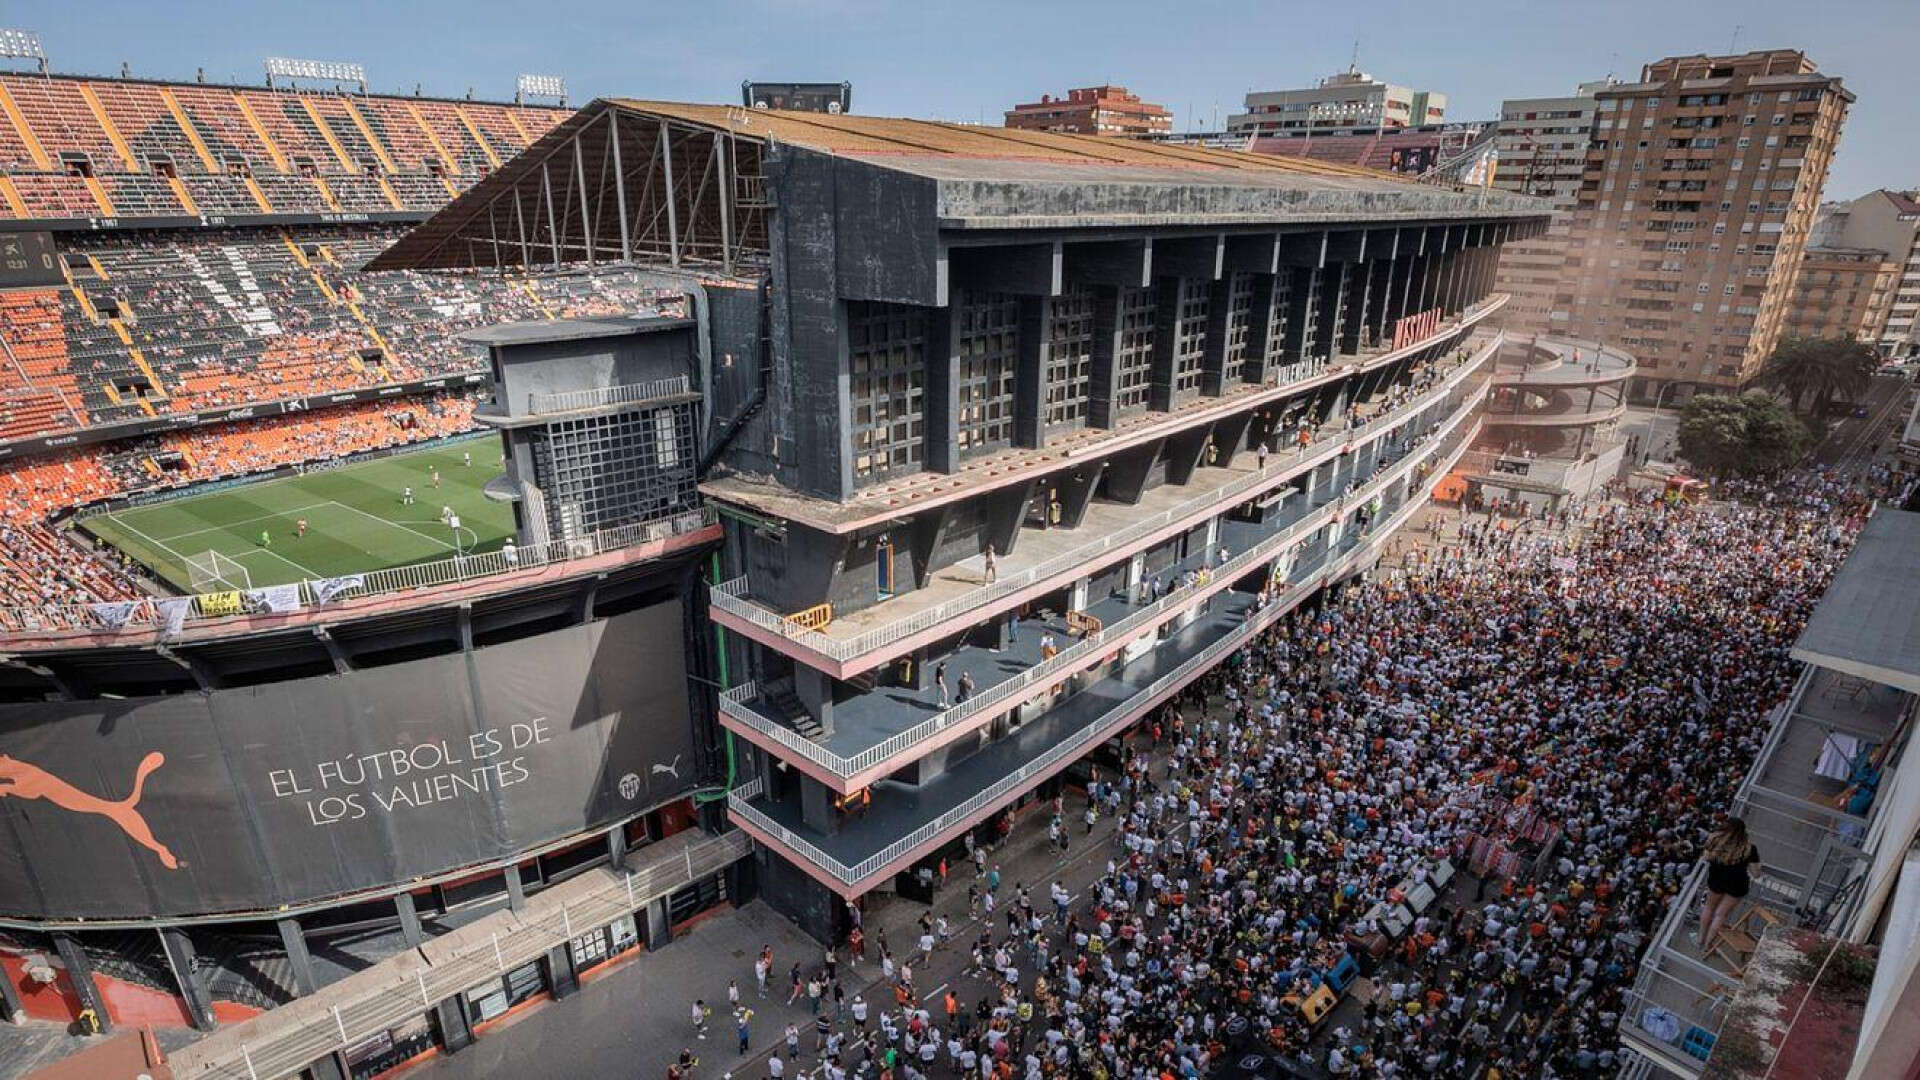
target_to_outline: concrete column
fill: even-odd
[[[1200,391],[1203,395],[1215,397],[1222,395],[1227,384],[1238,379],[1236,374],[1228,370],[1228,344],[1231,328],[1235,274],[1226,274],[1208,286],[1208,316],[1203,354]],[[1244,339],[1243,351],[1236,362],[1244,365],[1251,351],[1252,329],[1250,325]],[[1250,307],[1247,316],[1250,323],[1261,321]]]
[[[607,833],[610,867],[617,872],[625,869],[628,850],[625,825],[621,824],[610,828]]]
[[[1044,425],[1046,389],[1045,374],[1050,354],[1049,298],[1042,296],[1022,296],[1019,300],[1019,346],[1015,374],[1013,443],[1018,448],[1039,448],[1044,446]]]
[[[305,942],[303,929],[296,917],[277,920],[276,924],[293,974],[296,992],[300,995],[310,995],[315,991],[317,984],[313,971],[310,954]]]
[[[443,1048],[449,1053],[454,1053],[472,1044],[474,1037],[463,1004],[458,995],[437,1003],[433,1008],[441,1035]]]
[[[93,1009],[102,1034],[112,1033],[113,1024],[105,1002],[94,979],[92,966],[78,942],[69,934],[56,932],[53,936],[56,951],[66,969],[68,976],[83,1009]]]
[[[1113,428],[1118,416],[1119,374],[1119,359],[1122,332],[1120,314],[1122,288],[1110,285],[1094,286],[1094,328],[1090,362],[1090,377],[1087,426],[1095,428]]]
[[[797,664],[794,671],[795,692],[810,715],[821,727],[824,734],[830,734],[834,731],[833,716],[833,679],[818,670]]]
[[[1174,405],[1176,368],[1180,343],[1180,312],[1185,280],[1178,277],[1164,277],[1157,280],[1154,287],[1155,305],[1155,335],[1149,379],[1148,408],[1154,411],[1170,411]]]
[[[1405,263],[1399,256],[1376,260],[1375,271],[1371,285],[1371,294],[1373,298],[1373,317],[1369,325],[1375,340],[1383,346],[1391,345],[1391,328],[1395,313],[1396,291],[1394,287],[1399,275],[1398,270]]]
[[[1090,578],[1082,577],[1075,580],[1070,587],[1070,592],[1068,604],[1069,610],[1080,611],[1087,607],[1090,584]]]
[[[403,892],[395,895],[394,900],[403,938],[409,947],[418,947],[425,941],[413,896],[409,893]]]
[[[315,1080],[348,1080],[349,1072],[340,1054],[336,1052],[310,1063],[305,1070]]]
[[[1339,334],[1345,309],[1348,269],[1346,263],[1327,267],[1322,275],[1319,300],[1314,356],[1330,359],[1339,352]]]
[[[1126,578],[1126,587],[1129,600],[1137,596],[1138,588],[1144,577],[1144,553],[1136,553],[1129,561]]]
[[[927,470],[940,473],[953,473],[959,467],[960,357],[961,305],[968,294],[960,292],[948,307],[932,309],[928,316],[926,359],[924,454]]]
[[[1319,287],[1325,276],[1325,272],[1317,268],[1298,267],[1293,270],[1286,300],[1284,333],[1280,360],[1283,364],[1292,365],[1318,355],[1318,329],[1308,326],[1317,319],[1319,308]]]
[[[800,785],[801,809],[804,824],[809,828],[824,834],[831,834],[838,831],[839,817],[832,804],[833,794],[826,786],[811,778],[796,773],[796,782]]]
[[[1338,334],[1338,352],[1350,354],[1359,353],[1363,344],[1363,333],[1372,296],[1373,272],[1373,260],[1342,265],[1342,270],[1347,282],[1347,296],[1342,310]]]
[[[17,988],[9,978],[0,978],[0,1020],[11,1023],[20,1023],[26,1020],[24,1005]]]
[[[550,993],[555,1000],[565,999],[578,990],[580,984],[568,943],[562,943],[548,950],[546,954]]]
[[[218,1025],[213,1013],[211,998],[195,969],[195,952],[191,941],[183,930],[168,926],[157,931],[163,949],[180,995],[185,1003],[192,1026],[199,1031],[211,1031]]]
[[[513,864],[504,868],[503,875],[508,896],[509,909],[515,912],[524,911],[526,900],[525,889],[519,865]]]
[[[646,904],[640,911],[636,912],[636,919],[645,929],[645,940],[648,950],[656,949],[673,941],[673,936],[668,898],[660,897]]]
[[[1281,287],[1280,274],[1251,274],[1252,293],[1248,308],[1245,341],[1238,374],[1231,370],[1225,372],[1227,382],[1237,380],[1257,385],[1266,382],[1283,354],[1286,316],[1286,293]]]

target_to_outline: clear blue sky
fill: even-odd
[[[1610,72],[1636,77],[1641,63],[1666,55],[1726,51],[1736,22],[1739,49],[1801,47],[1858,95],[1825,196],[1851,197],[1877,186],[1920,186],[1920,147],[1914,95],[1920,0],[1448,0],[1301,3],[1297,0],[1109,0],[1096,4],[1065,0],[691,0],[438,0],[226,2],[211,0],[14,0],[0,14],[0,24],[38,31],[57,71],[112,73],[126,61],[139,76],[190,77],[203,65],[211,79],[255,82],[266,54],[362,61],[376,90],[508,96],[518,71],[565,75],[577,102],[612,94],[698,101],[734,101],[741,78],[852,81],[856,112],[994,122],[1010,104],[1100,81],[1118,82],[1175,110],[1180,126],[1206,126],[1233,109],[1246,90],[1297,87],[1345,66],[1358,37],[1361,68],[1386,80],[1447,93],[1451,119],[1491,117],[1504,97],[1549,96]]]

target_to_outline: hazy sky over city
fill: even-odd
[[[701,101],[736,101],[740,79],[852,81],[856,112],[996,123],[1006,106],[1076,86],[1115,81],[1174,110],[1180,127],[1214,127],[1250,89],[1296,88],[1346,66],[1358,38],[1360,67],[1381,79],[1448,94],[1448,119],[1491,118],[1503,98],[1549,96],[1610,72],[1632,79],[1643,63],[1666,55],[1799,47],[1857,94],[1825,195],[1847,199],[1876,187],[1920,185],[1920,143],[1913,117],[1920,0],[1441,0],[1353,3],[1282,0],[1106,0],[1098,4],[1045,0],[900,0],[706,0],[684,3],[595,0],[412,0],[250,3],[191,0],[15,0],[0,16],[0,24],[38,31],[56,71],[113,74],[126,61],[139,76],[189,78],[202,66],[213,80],[258,82],[265,55],[362,61],[374,90],[509,97],[518,71],[565,75],[577,104],[600,94]]]

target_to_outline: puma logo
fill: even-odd
[[[136,810],[147,777],[165,763],[164,754],[154,751],[147,754],[137,767],[131,793],[123,800],[113,801],[89,794],[32,764],[0,753],[0,798],[45,799],[56,806],[78,813],[100,815],[110,820],[136,842],[152,850],[168,870],[178,869],[180,863],[168,848],[156,840],[143,816]]]
[[[679,778],[677,766],[682,755],[677,754],[670,764],[660,764],[656,763],[651,766],[651,774],[669,774],[677,781]]]

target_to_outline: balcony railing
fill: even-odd
[[[749,582],[743,575],[713,589],[713,603],[716,608],[837,662],[849,661],[990,605],[1042,581],[1070,573],[1105,554],[1145,540],[1185,518],[1226,501],[1238,501],[1285,480],[1304,467],[1315,465],[1331,452],[1386,435],[1447,393],[1494,353],[1504,336],[1495,331],[1477,351],[1445,373],[1435,387],[1396,409],[1270,461],[1265,469],[1227,482],[1100,538],[1097,542],[1060,555],[1025,570],[1001,576],[996,582],[854,637],[842,638],[799,626],[748,598]]]
[[[578,537],[519,547],[510,558],[504,549],[402,566],[293,583],[299,598],[298,612],[324,612],[343,601],[458,585],[512,573],[527,573],[631,547],[665,540],[713,525],[718,517],[710,505],[669,517],[630,524]],[[0,629],[12,635],[80,630],[108,633],[162,630],[171,635],[188,627],[261,612],[245,610],[246,591],[236,588],[199,595],[109,603],[0,608]],[[185,604],[176,621],[171,617],[175,604]]]
[[[688,375],[680,375],[671,378],[624,385],[551,393],[528,395],[529,411],[536,414],[564,412],[583,409],[651,401],[691,393]]]
[[[1189,608],[1200,599],[1190,589],[1176,591],[1087,636],[1026,671],[854,755],[845,757],[754,711],[747,703],[757,696],[757,686],[751,682],[721,694],[721,711],[730,719],[778,743],[793,755],[843,778],[859,774],[973,718],[991,715],[988,711],[1024,699],[1029,689],[1068,671],[1111,644],[1124,641],[1146,627]],[[1363,503],[1405,476],[1444,441],[1483,401],[1489,388],[1483,384],[1425,438],[1426,446],[1410,452],[1355,490],[1310,513],[1211,572],[1209,595],[1279,555],[1302,536],[1311,534],[1345,512],[1345,508]],[[1083,557],[1075,565],[1087,565]]]
[[[729,811],[849,887],[856,887],[890,864],[954,828],[980,817],[998,802],[1019,791],[1032,778],[1046,774],[1052,766],[1076,756],[1105,736],[1105,726],[1096,722],[965,801],[850,867],[749,803],[760,791],[750,785],[729,793]],[[1131,702],[1156,697],[1180,685],[1235,650],[1294,605],[1283,602],[1254,617],[1127,699]],[[1426,500],[1407,498],[1403,505],[1368,531],[1365,540],[1327,564],[1326,581],[1342,575],[1370,555],[1373,548],[1404,523]],[[1434,470],[1435,477],[1443,476],[1477,432],[1477,425],[1448,452],[1446,464]],[[1128,708],[1123,702],[1115,711]]]

